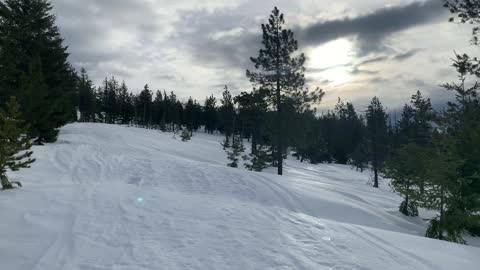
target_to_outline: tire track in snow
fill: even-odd
[[[360,226],[356,226],[352,225],[342,224],[342,229],[348,232],[354,236],[362,240],[370,246],[376,247],[375,252],[382,252],[388,255],[386,258],[394,260],[398,265],[409,265],[413,269],[418,269],[418,265],[413,264],[413,262],[418,262],[424,267],[421,269],[431,269],[433,270],[440,269],[440,267],[420,258],[412,253],[396,247],[376,236],[373,233],[369,232]],[[355,230],[351,228],[355,226]]]
[[[271,190],[276,196],[284,202],[288,210],[305,213],[306,214],[311,214],[310,208],[306,206],[303,202],[298,196],[294,194],[294,192],[288,189],[281,184],[272,179],[265,176],[260,173],[252,173],[255,179],[260,180],[264,186]]]

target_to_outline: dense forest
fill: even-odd
[[[285,18],[276,7],[265,24],[261,25],[263,39],[258,41],[260,49],[258,55],[251,58],[252,69],[246,71],[246,79],[252,83],[252,89],[235,95],[229,91],[227,81],[221,97],[208,96],[202,101],[177,96],[174,91],[158,90],[147,85],[137,94],[130,90],[125,82],[113,77],[107,77],[101,85],[95,86],[84,68],[77,72],[68,61],[67,47],[56,24],[51,5],[48,0],[0,0],[0,173],[3,188],[13,188],[6,176],[7,169],[16,170],[26,167],[34,161],[29,150],[32,143],[38,145],[55,142],[60,126],[73,121],[131,125],[178,134],[184,141],[188,141],[198,131],[221,134],[225,137],[222,145],[227,153],[229,166],[238,168],[240,159],[245,160],[246,168],[257,172],[274,165],[282,175],[283,159],[296,158],[302,162],[351,164],[358,170],[372,169],[372,187],[379,187],[381,177],[390,178],[392,188],[405,198],[398,210],[408,216],[417,216],[419,207],[438,211],[438,215],[432,219],[425,236],[464,244],[462,236],[465,232],[480,236],[480,103],[479,91],[480,65],[478,58],[463,54],[454,55],[453,67],[459,77],[457,82],[445,82],[438,91],[449,91],[455,94],[455,99],[447,103],[442,111],[435,111],[428,97],[413,88],[410,102],[404,105],[400,119],[392,119],[378,97],[373,97],[366,111],[358,111],[351,102],[339,99],[337,105],[328,112],[320,113],[315,109],[325,94],[321,89],[307,89],[305,77],[305,56],[298,53],[298,44],[293,32],[285,28]],[[452,22],[480,24],[480,5],[478,1],[464,0],[460,1],[447,1],[445,5],[453,14]],[[473,30],[472,44],[478,45],[479,27]],[[247,140],[251,146],[247,151],[243,145]]]

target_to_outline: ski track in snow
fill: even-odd
[[[37,161],[30,169],[9,175],[13,178],[24,182],[25,188],[0,192],[0,270],[67,270],[200,269],[478,269],[480,249],[421,237],[425,229],[425,223],[420,219],[409,219],[400,215],[397,210],[401,199],[386,189],[376,190],[367,185],[369,172],[361,173],[339,165],[311,165],[288,160],[285,167],[285,176],[281,177],[268,173],[256,173],[225,167],[226,155],[220,146],[221,136],[198,134],[188,143],[173,139],[171,134],[136,128],[97,124],[72,124],[62,128],[58,143],[34,148]],[[144,202],[136,202],[140,196]]]

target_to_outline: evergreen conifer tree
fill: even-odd
[[[227,86],[226,85],[222,94],[221,104],[222,104],[219,110],[221,117],[220,117],[222,124],[222,128],[226,138],[225,138],[228,143],[229,138],[233,135],[234,131],[235,114],[234,103],[231,93],[229,91]]]
[[[230,162],[230,163],[226,164],[230,167],[238,168],[238,163],[242,155],[242,154],[245,150],[242,140],[240,136],[232,135],[232,143],[231,148],[226,148],[227,153],[227,157]]]
[[[19,118],[20,113],[19,106],[15,98],[12,97],[6,105],[6,110],[0,110],[0,176],[1,184],[3,189],[9,189],[13,188],[12,183],[17,183],[20,187],[22,183],[16,182],[10,182],[7,177],[6,173],[8,168],[13,171],[17,171],[23,168],[28,168],[35,160],[31,158],[33,152],[29,150],[31,146],[30,138],[27,134],[27,129],[21,127],[25,125],[20,122]]]
[[[359,169],[362,173],[367,167],[369,159],[368,156],[368,152],[366,143],[362,142],[356,146],[355,150],[351,153],[350,157],[351,163],[355,167],[358,172]]]
[[[293,32],[288,29],[284,29],[285,22],[284,15],[275,7],[270,16],[267,24],[262,24],[263,39],[262,42],[265,48],[260,49],[258,57],[251,59],[257,71],[253,71],[247,70],[246,74],[252,83],[269,92],[268,97],[276,113],[275,122],[275,131],[272,135],[274,140],[277,169],[278,174],[282,176],[283,170],[283,162],[285,147],[287,142],[285,134],[287,130],[284,124],[285,115],[283,112],[285,108],[285,102],[289,99],[294,101],[300,106],[311,101],[316,101],[320,99],[322,95],[321,89],[317,89],[311,93],[302,89],[305,83],[304,70],[305,56],[302,54],[295,58],[295,54],[298,49],[298,44],[294,37]]]
[[[118,113],[122,124],[128,124],[132,121],[134,112],[134,108],[132,95],[133,94],[129,93],[128,88],[125,82],[123,81],[118,90],[117,99],[118,109]]]
[[[430,225],[426,233],[426,237],[461,243],[465,243],[462,236],[464,231],[472,217],[478,218],[473,209],[466,209],[467,198],[462,194],[468,185],[470,179],[459,174],[461,168],[465,166],[465,161],[461,159],[457,147],[458,143],[455,138],[445,134],[437,134],[433,149],[429,154],[426,173],[428,179],[430,180],[423,196],[423,201],[422,206],[429,209],[438,211],[438,215],[430,221]],[[477,181],[480,179],[477,175]]]
[[[95,90],[93,86],[93,82],[90,80],[86,71],[84,68],[82,68],[78,83],[78,109],[80,113],[80,122],[87,122],[94,121],[96,110],[96,103]]]
[[[249,162],[244,165],[248,170],[253,171],[260,172],[266,168],[268,168],[272,162],[272,156],[270,152],[269,147],[265,145],[258,145],[258,146],[255,152],[248,155],[249,156],[244,156],[244,160]]]
[[[199,113],[197,110],[197,106],[196,102],[191,98],[190,96],[185,106],[185,111],[184,109],[185,115],[185,123],[192,136],[193,134],[193,130],[196,129],[197,119],[197,114]]]
[[[137,110],[139,114],[138,116],[140,120],[140,124],[144,127],[149,127],[151,123],[152,107],[152,93],[149,88],[148,84],[146,84],[143,89],[140,93],[138,97]]]
[[[402,146],[394,152],[393,157],[386,162],[384,170],[385,173],[385,177],[392,179],[390,183],[394,190],[404,196],[404,199],[399,208],[400,212],[407,216],[418,216],[418,202],[421,201],[421,195],[420,186],[424,178],[424,163],[428,156],[421,147],[413,143],[410,143]]]
[[[213,134],[214,131],[216,127],[217,117],[216,99],[213,95],[211,96],[206,98],[204,108],[204,121],[205,131],[208,133]]]
[[[251,153],[253,154],[257,151],[257,146],[260,142],[261,138],[261,126],[264,121],[267,110],[268,105],[266,101],[266,98],[268,94],[268,91],[254,89],[251,93],[243,92],[239,95],[235,97],[235,103],[237,103],[239,107],[240,115],[242,121],[248,130],[250,134],[251,138]]]
[[[67,47],[63,45],[63,40],[55,23],[56,19],[52,12],[52,6],[48,0],[5,0],[0,3],[0,90],[0,100],[6,100],[10,96],[16,96],[22,107],[22,118],[31,125],[29,131],[38,143],[55,141],[57,134],[56,128],[72,120],[75,114],[76,95],[75,91],[76,75],[67,60]],[[39,98],[35,100],[31,97],[32,93]]]
[[[378,174],[380,169],[381,169],[386,158],[387,146],[387,119],[388,117],[380,101],[377,97],[374,97],[369,105],[366,113],[367,127],[367,135],[369,147],[370,159],[372,162],[372,166],[374,173],[374,187],[378,188],[379,185],[378,180]]]

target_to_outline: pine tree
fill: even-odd
[[[55,126],[55,122],[49,120],[49,116],[51,115],[53,108],[49,102],[48,86],[46,85],[43,73],[38,70],[39,68],[37,64],[36,66],[32,66],[32,70],[27,77],[26,73],[20,77],[20,91],[25,94],[19,100],[22,107],[23,108],[21,117],[29,124],[29,135],[34,138],[36,144],[41,144],[44,142],[51,142],[56,139],[58,132]]]
[[[339,99],[334,111],[335,124],[334,129],[335,135],[333,138],[333,151],[332,155],[336,162],[342,164],[347,164],[349,158],[356,149],[358,145],[364,138],[364,130],[362,121],[357,114],[352,103],[346,101],[346,103]],[[349,133],[345,131],[349,129]]]
[[[456,21],[461,23],[475,24],[476,25],[480,24],[480,3],[476,0],[446,0],[444,6],[452,12],[450,13],[456,14],[458,18],[456,20],[453,17],[449,19],[452,22]],[[480,27],[476,26],[472,30],[472,41],[474,44],[479,45],[478,33],[480,35]],[[477,70],[480,69],[478,65],[474,68]]]
[[[234,102],[238,104],[240,113],[239,114],[244,125],[250,134],[251,138],[251,153],[254,154],[261,139],[261,127],[266,115],[268,106],[266,99],[269,91],[254,89],[251,93],[243,92],[239,95],[234,98]]]
[[[204,121],[205,131],[208,133],[213,134],[214,131],[216,127],[217,117],[216,99],[213,95],[211,96],[206,98],[204,108]]]
[[[227,86],[225,84],[224,90],[222,94],[222,99],[220,100],[222,105],[219,109],[222,128],[226,138],[227,142],[234,132],[235,115],[234,102],[231,94],[229,91]]]
[[[270,151],[268,146],[262,145],[258,145],[258,146],[255,152],[243,157],[244,161],[249,161],[249,163],[245,163],[245,168],[251,171],[253,171],[260,172],[266,168],[268,168],[272,162],[272,155]]]
[[[357,172],[359,169],[362,173],[367,167],[369,159],[368,158],[368,152],[367,148],[366,143],[362,142],[357,145],[355,149],[350,155],[351,164],[356,167]]]
[[[370,158],[374,172],[374,187],[378,188],[378,174],[380,169],[381,169],[386,158],[387,146],[387,119],[388,117],[380,101],[377,97],[374,97],[369,105],[366,113],[367,127],[367,135],[369,147]]]
[[[465,207],[466,199],[462,194],[468,185],[469,179],[459,174],[465,163],[459,154],[457,147],[458,143],[455,138],[444,134],[438,134],[435,139],[434,148],[428,155],[427,172],[427,178],[430,179],[428,188],[425,191],[422,207],[429,209],[438,211],[439,215],[430,221],[430,225],[426,233],[427,237],[461,243],[465,243],[462,237],[462,235],[469,221],[470,217],[476,217],[475,212],[469,212]],[[470,208],[470,211],[477,211]],[[480,180],[477,175],[477,181]]]
[[[103,82],[103,87],[100,89],[102,109],[104,115],[103,119],[105,123],[113,124],[116,123],[117,117],[119,113],[118,99],[119,85],[117,80],[113,77],[109,79],[107,77]]]
[[[296,130],[297,134],[294,138],[292,143],[296,152],[293,155],[302,162],[309,158],[309,153],[310,147],[312,143],[313,135],[315,127],[313,122],[315,118],[314,111],[308,111],[303,113],[299,113],[295,115],[296,119],[292,123],[292,128]]]
[[[407,216],[418,216],[418,202],[422,200],[420,186],[422,185],[424,177],[424,163],[428,156],[425,152],[423,148],[413,143],[410,143],[402,146],[394,152],[393,158],[390,159],[386,162],[384,170],[384,176],[391,179],[390,185],[392,186],[394,190],[404,196],[404,199],[399,208],[400,212]]]
[[[231,148],[226,148],[227,153],[227,157],[230,162],[230,163],[226,164],[230,167],[236,168],[238,167],[238,163],[242,155],[242,154],[245,150],[242,140],[240,136],[232,135],[232,144]]]
[[[173,111],[173,116],[172,120],[175,128],[175,126],[179,129],[184,121],[183,118],[184,114],[184,110],[183,105],[178,99],[174,104]]]
[[[140,93],[138,97],[138,102],[136,106],[137,107],[137,111],[139,114],[138,116],[140,120],[139,123],[144,127],[149,127],[151,123],[152,107],[152,93],[149,88],[148,84],[146,84],[143,89]]]
[[[87,122],[94,121],[96,110],[96,103],[95,90],[93,86],[93,83],[88,76],[86,69],[82,68],[78,83],[78,109],[80,113],[80,122]]]
[[[63,40],[55,23],[55,17],[52,13],[52,6],[48,0],[4,0],[0,5],[0,94],[1,100],[6,100],[10,96],[16,96],[22,107],[22,118],[31,125],[30,134],[39,143],[55,141],[57,133],[57,128],[72,120],[75,114],[76,95],[75,91],[76,75],[67,60],[67,47],[63,45]],[[29,97],[33,90],[43,92],[36,94],[40,98],[35,101]]]
[[[300,106],[311,101],[316,101],[322,97],[320,88],[312,93],[302,90],[305,83],[304,70],[305,56],[302,54],[295,58],[295,54],[298,49],[298,45],[291,30],[283,28],[285,23],[284,15],[275,7],[270,16],[267,24],[262,24],[263,39],[262,42],[265,48],[260,49],[258,57],[251,59],[257,72],[253,71],[247,70],[246,75],[252,83],[269,92],[269,99],[276,112],[275,123],[275,133],[273,133],[275,141],[276,162],[279,176],[283,173],[283,162],[286,139],[285,133],[287,130],[282,120],[285,116],[283,112],[287,98],[293,100]]]
[[[406,144],[411,143],[414,137],[414,128],[415,122],[414,117],[414,112],[413,108],[409,105],[405,104],[403,108],[403,109],[400,121],[398,123],[398,130],[399,142],[402,144]]]
[[[197,113],[199,113],[197,110],[197,106],[196,101],[193,100],[190,96],[185,107],[184,113],[185,123],[187,127],[190,132],[190,135],[193,135],[193,130],[197,128]]]
[[[162,113],[162,117],[160,121],[160,130],[164,132],[165,132],[168,130],[167,125],[167,116],[169,116],[169,109],[170,105],[168,97],[165,90],[163,92],[163,102],[162,109],[163,107]]]
[[[181,137],[182,141],[185,142],[189,141],[191,138],[191,134],[189,130],[185,128],[185,129],[182,130]]]
[[[0,110],[0,176],[1,184],[3,189],[9,189],[13,188],[12,183],[17,183],[20,187],[22,183],[16,182],[10,182],[6,176],[7,168],[13,171],[17,171],[23,168],[28,168],[35,160],[31,158],[33,152],[29,150],[31,146],[30,138],[27,134],[26,128],[22,128],[22,124],[18,118],[20,114],[19,106],[15,98],[12,97],[6,105],[6,110]]]
[[[449,230],[455,229],[455,232],[449,232],[453,235],[460,230],[467,228],[472,232],[476,231],[480,231],[480,217],[477,212],[480,207],[480,87],[480,83],[472,80],[468,75],[471,71],[471,60],[464,55],[457,55],[454,65],[459,75],[459,83],[454,83],[444,84],[443,86],[446,90],[454,92],[456,97],[455,101],[447,103],[447,110],[440,122],[444,131],[444,137],[447,137],[447,143],[437,143],[436,148],[441,150],[446,148],[446,150],[441,151],[437,159],[432,159],[430,166],[435,168],[449,161],[442,160],[443,156],[451,156],[453,160],[462,162],[459,164],[452,164],[450,167],[450,178],[445,178],[449,175],[444,176],[445,181],[450,180],[451,184],[445,187],[452,187],[453,191],[448,189],[446,190],[451,194],[455,194],[454,198],[456,203],[450,205],[445,213],[446,216],[455,213],[454,217],[449,220],[459,221],[447,223],[455,226]],[[442,227],[442,221],[439,219],[439,226]],[[435,163],[441,164],[435,167]],[[449,236],[453,239],[458,237]]]
[[[231,147],[230,142],[231,141],[227,138],[224,138],[222,142],[220,143],[223,149],[224,150],[225,150]]]
[[[132,95],[133,94],[129,93],[128,88],[125,82],[126,81],[123,81],[118,90],[117,97],[118,113],[122,124],[128,124],[132,121],[134,114],[134,107]]]
[[[432,139],[432,134],[433,128],[431,123],[435,118],[435,113],[432,106],[429,98],[425,99],[422,95],[420,91],[416,91],[418,92],[412,96],[411,101],[411,107],[413,111],[413,122],[414,126],[413,131],[413,140],[417,145],[421,146],[425,146],[429,145]]]

